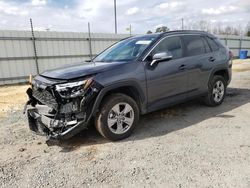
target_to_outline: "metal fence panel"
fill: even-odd
[[[247,50],[248,49],[250,53],[250,40],[242,40],[242,49],[246,49]]]

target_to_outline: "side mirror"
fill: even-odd
[[[173,58],[172,54],[169,52],[163,52],[159,53],[156,53],[153,57],[153,59],[151,63],[150,62],[150,66],[152,66],[157,62],[165,61],[170,60]]]

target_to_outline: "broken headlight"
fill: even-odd
[[[81,81],[73,82],[72,82],[61,84],[56,85],[56,90],[60,95],[63,98],[74,98],[83,95],[85,91],[89,86],[92,82],[92,78]]]

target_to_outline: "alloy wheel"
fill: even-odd
[[[122,134],[129,130],[129,129],[132,125],[134,121],[134,111],[132,107],[127,103],[123,102],[124,103],[119,103],[114,106],[113,106],[108,115],[108,121],[107,119],[108,126],[111,131],[116,134]]]
[[[218,80],[220,81],[218,81],[214,84],[213,91],[213,97],[214,101],[218,103],[219,102],[223,99],[225,90],[225,87],[222,81]]]

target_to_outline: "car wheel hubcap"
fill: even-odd
[[[108,121],[107,121],[109,129],[114,133],[117,134],[122,134],[129,130],[132,125],[134,121],[134,111],[132,107],[127,103],[118,103],[111,109],[108,115]]]
[[[213,89],[213,97],[215,102],[220,102],[223,98],[225,90],[225,89],[224,85],[222,81],[217,81],[214,86]]]

